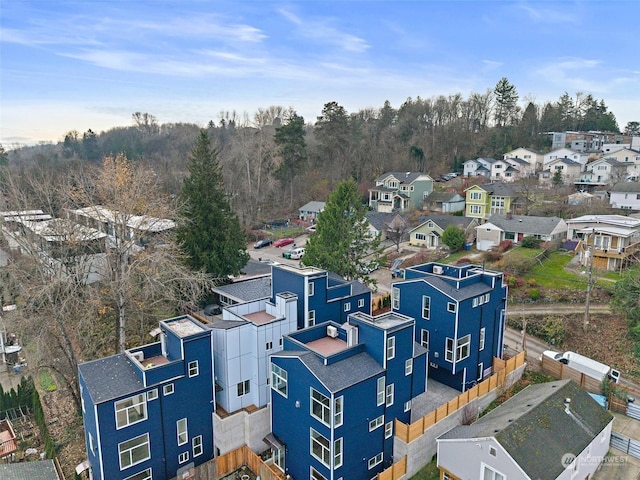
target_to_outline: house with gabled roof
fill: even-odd
[[[415,340],[429,350],[429,377],[460,391],[464,391],[492,374],[494,356],[502,359],[503,353],[507,289],[503,273],[484,269],[480,266],[468,264],[456,266],[431,262],[404,269],[404,280],[392,282],[392,311],[416,318]]]
[[[330,322],[284,336],[284,350],[271,356],[271,389],[272,433],[269,439],[275,466],[293,478],[319,480],[330,479],[369,480],[393,463],[394,421],[410,422],[413,399],[426,391],[427,350],[414,341],[415,320],[402,314],[389,312],[375,317],[362,313],[350,314],[346,323]]]
[[[581,164],[573,160],[566,158],[559,158],[552,161],[545,165],[544,170],[539,175],[540,184],[548,186],[552,184],[555,175],[557,171],[560,171],[562,181],[564,185],[571,185],[579,178],[583,168]]]
[[[312,201],[299,208],[299,219],[303,221],[308,222],[314,223],[317,221],[318,215],[324,208],[326,204],[325,202],[317,201]]]
[[[612,183],[616,183],[623,180],[627,177],[627,165],[613,158],[601,158],[586,165],[585,170],[574,183],[578,186],[602,186]]]
[[[441,239],[443,233],[449,225],[453,225],[462,229],[465,233],[465,238],[471,240],[475,234],[475,228],[478,224],[478,220],[473,218],[449,215],[439,215],[435,214],[420,218],[420,224],[409,231],[409,241],[410,245],[419,246],[423,246],[427,248],[436,248],[443,246]]]
[[[619,182],[611,187],[610,194],[610,204],[613,208],[617,208],[625,210],[640,210],[640,183],[636,181],[629,182],[628,180],[624,182]]]
[[[437,465],[443,479],[460,479],[473,478],[499,480],[519,479],[524,480],[552,479],[559,480],[586,479],[593,475],[608,452],[613,422],[613,416],[599,405],[590,395],[570,379],[530,385],[472,424],[457,426],[437,438]]]
[[[520,200],[520,195],[514,186],[497,182],[481,185],[473,185],[465,190],[466,209],[465,216],[475,218],[482,220],[489,218],[490,214],[501,213],[513,212],[517,210],[517,204]]]
[[[490,180],[505,181],[511,181],[515,179],[517,170],[505,159],[497,159],[489,157],[478,157],[477,159],[464,162],[463,172],[465,176],[484,176]]]
[[[560,242],[566,238],[567,230],[567,226],[564,220],[558,217],[546,217],[518,215],[508,214],[494,214],[483,224],[475,227],[476,233],[476,248],[481,251],[485,251],[497,246],[504,240],[510,240],[515,243],[519,243],[524,237],[531,236],[544,242]]]
[[[433,180],[429,175],[419,172],[388,172],[379,176],[375,181],[375,186],[369,189],[369,206],[374,210],[381,212],[392,212],[396,210],[403,211],[412,208],[421,209],[423,204],[424,197],[433,192]]]
[[[403,217],[403,216],[397,213],[389,213],[374,211],[369,211],[365,214],[368,224],[368,233],[372,238],[379,237],[382,242],[388,238],[388,232],[393,229],[394,226],[399,227],[401,230],[407,226],[407,222]]]
[[[572,150],[568,148],[560,148],[551,151],[543,155],[543,169],[545,169],[548,164],[555,160],[563,158],[569,159],[574,161],[584,166],[586,165],[588,160],[589,156],[588,154]]]
[[[424,204],[424,209],[436,213],[453,213],[463,211],[465,207],[465,198],[456,192],[434,192],[425,197]]]
[[[535,150],[519,147],[504,154],[503,157],[505,160],[510,159],[521,159],[528,163],[532,167],[532,172],[536,172],[542,169],[543,161],[544,158],[542,153]]]

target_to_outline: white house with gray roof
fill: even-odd
[[[475,228],[477,233],[476,244],[478,250],[485,251],[497,246],[504,240],[510,240],[516,243],[520,242],[525,236],[532,236],[544,242],[560,241],[566,237],[567,226],[564,220],[558,217],[544,217],[506,214],[492,214],[486,223]]]
[[[534,480],[570,480],[591,478],[608,452],[613,422],[613,416],[600,406],[590,395],[570,379],[529,386],[472,424],[455,427],[437,439],[437,464],[442,478],[449,479]]]
[[[315,223],[318,217],[318,215],[324,208],[326,203],[319,201],[312,201],[299,208],[299,219],[306,222]]]
[[[618,182],[610,189],[610,203],[611,207],[626,210],[633,210],[637,211],[640,210],[640,183],[636,181],[631,182]]]

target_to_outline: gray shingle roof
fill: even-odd
[[[369,378],[380,374],[385,370],[368,354],[363,352],[349,357],[329,365],[324,365],[323,361],[315,354],[311,352],[306,352],[299,355],[300,360],[322,383],[330,392],[335,393]]]
[[[499,442],[530,478],[557,478],[565,468],[560,460],[565,453],[577,455],[612,421],[613,417],[575,383],[569,379],[541,384],[531,385],[470,426],[459,426],[442,435],[441,439],[493,437]],[[564,404],[566,397],[571,399],[568,414]]]
[[[495,196],[510,196],[512,197],[517,195],[517,194],[513,186],[502,183],[489,183],[491,184],[480,185],[480,189],[481,188]]]
[[[625,192],[640,193],[640,182],[618,182],[611,188],[611,192]]]
[[[300,211],[309,212],[319,212],[324,208],[326,203],[325,202],[317,201],[312,201],[299,208]]]
[[[271,297],[271,276],[263,276],[265,277],[260,277],[236,282],[214,288],[213,292],[221,294],[240,302],[245,302]]]
[[[56,471],[53,460],[43,460],[41,461],[33,461],[7,464],[3,463],[0,463],[0,478],[8,480],[59,480],[59,477]]]
[[[443,230],[444,230],[450,225],[454,225],[464,229],[468,227],[470,223],[474,221],[475,219],[467,217],[463,217],[452,215],[446,215],[431,215],[423,217],[420,217],[420,225],[412,230],[414,230],[418,228],[430,220]]]
[[[381,231],[386,229],[388,224],[394,219],[397,214],[395,213],[389,213],[373,211],[366,212],[366,217],[368,221],[376,230]]]
[[[332,272],[327,272],[328,277],[337,282],[351,284],[352,287],[351,292],[352,295],[358,295],[371,292],[371,289],[359,281],[355,280],[346,280],[341,276]]]
[[[385,172],[375,180],[378,181],[382,181],[392,175],[397,179],[398,179],[401,184],[409,184],[416,180],[420,176],[424,174],[420,172]]]
[[[102,358],[79,365],[78,368],[84,379],[90,396],[96,404],[132,394],[143,389],[143,384],[137,376],[133,366],[125,354],[118,354],[116,355]]]
[[[482,294],[491,292],[492,288],[488,285],[480,281],[460,288],[456,288],[439,277],[431,275],[428,275],[421,279],[435,288],[441,291],[449,297],[458,301],[462,301]]]
[[[558,217],[544,217],[534,216],[512,215],[510,220],[505,214],[494,214],[487,221],[507,232],[518,232],[528,234],[534,234],[549,235],[558,225],[562,220]]]

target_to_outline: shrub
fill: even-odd
[[[497,262],[502,259],[502,253],[498,251],[490,250],[487,251],[483,253],[483,258],[486,262],[493,263]]]
[[[529,298],[534,301],[538,300],[540,298],[541,294],[540,289],[536,288],[530,288],[528,292]]]
[[[527,280],[527,282],[528,286],[533,287],[534,287],[538,284],[537,283],[536,279],[532,278],[531,278]]]
[[[541,244],[541,240],[536,238],[532,236],[527,236],[522,239],[520,243],[523,248],[539,248],[540,244]]]
[[[549,317],[544,320],[542,327],[543,335],[543,339],[547,341],[550,345],[560,345],[562,344],[566,334],[566,332],[563,320],[561,318],[553,317]]]
[[[504,240],[499,244],[498,249],[499,251],[504,252],[505,252],[510,249],[513,243],[512,240]]]
[[[460,265],[464,264],[471,263],[471,261],[470,259],[466,257],[462,257],[456,261],[456,265]]]

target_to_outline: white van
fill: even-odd
[[[290,251],[290,259],[297,260],[301,259],[305,252],[305,248],[303,247],[299,247]]]

